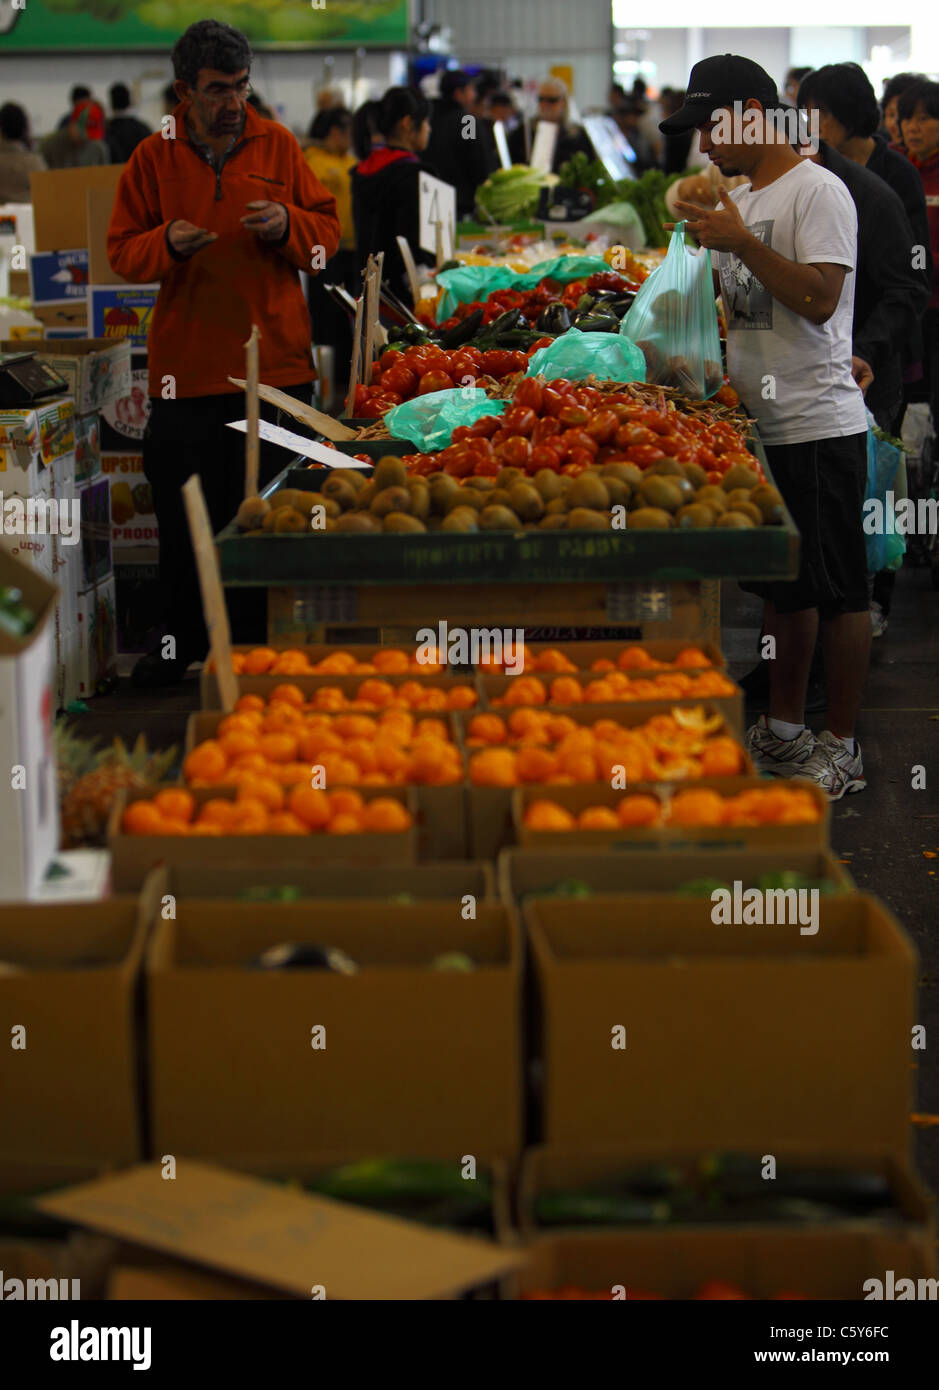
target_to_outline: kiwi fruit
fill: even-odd
[[[527,480],[527,475],[522,469],[512,466],[502,467],[496,477],[496,487],[509,489],[516,482]]]
[[[683,465],[685,476],[691,485],[695,490],[707,484],[706,470],[700,465],[693,462],[685,462]]]
[[[349,483],[357,493],[370,480],[365,477],[363,470],[359,469],[344,468],[331,470],[331,477],[338,478]]]
[[[332,475],[324,481],[322,489],[322,496],[335,499],[344,511],[352,508],[355,504],[358,492],[347,479]],[[314,497],[312,493],[298,493],[296,497],[301,498]],[[296,504],[298,509],[302,509],[298,500]]]
[[[487,505],[510,506],[510,488],[497,487],[488,493],[487,498]]]
[[[460,485],[451,475],[440,474],[429,482],[432,511],[442,515],[446,512],[448,499],[460,493]]]
[[[696,490],[695,501],[705,503],[721,513],[727,509],[727,496],[718,485],[708,484]]]
[[[761,485],[751,491],[749,498],[750,502],[760,510],[764,523],[771,524],[781,524],[784,519],[784,500],[776,488],[768,485]]]
[[[679,529],[706,529],[711,528],[715,525],[718,513],[704,502],[694,502],[680,508],[676,514],[676,521]]]
[[[726,493],[727,509],[732,511],[741,502],[750,502],[751,494],[752,490],[741,488],[736,488],[731,491]]]
[[[716,524],[719,527],[741,529],[753,529],[754,524],[750,517],[741,512],[733,510],[728,510],[719,517]]]
[[[663,476],[684,477],[684,466],[677,460],[667,456],[653,462],[646,471],[646,476],[653,474]]]
[[[495,478],[488,476],[482,476],[474,475],[472,485],[476,490],[480,490],[488,492],[494,491],[496,487]]]
[[[239,530],[244,531],[256,530],[261,528],[265,519],[271,512],[270,503],[265,499],[258,496],[245,498],[240,505],[236,517],[236,524]]]
[[[750,518],[755,527],[760,527],[763,523],[763,517],[759,508],[752,503],[745,501],[738,501],[728,508],[729,512],[742,514]]]
[[[336,519],[343,514],[343,509],[338,501],[332,497],[327,498],[322,498],[313,505],[317,507],[320,506],[324,509],[325,514],[328,519]],[[311,506],[311,515],[313,510]]]
[[[563,479],[560,474],[549,468],[542,468],[536,473],[532,481],[544,501],[548,502],[561,495],[563,488]]]
[[[644,508],[661,509],[670,512],[676,512],[683,504],[684,500],[676,479],[665,476],[647,476],[640,485],[639,492]]]
[[[744,465],[733,465],[723,477],[721,485],[725,492],[730,492],[743,487],[749,491],[759,486],[759,479],[755,471]]]
[[[639,486],[644,475],[637,465],[626,462],[612,461],[603,465],[600,471],[602,477],[613,476],[628,484],[634,490]]]
[[[566,514],[560,513],[546,514],[537,524],[537,529],[553,530],[556,529],[565,529],[567,525],[567,519]]]
[[[536,487],[530,483],[518,482],[509,489],[509,506],[522,521],[532,521],[540,519],[544,512],[544,501]]]
[[[381,530],[381,525],[378,519],[367,511],[353,510],[342,514],[334,520],[333,530],[343,533],[376,533]]]
[[[606,488],[611,506],[616,505],[626,505],[632,494],[632,490],[628,484],[616,477],[611,476],[603,478],[603,484]]]
[[[395,512],[409,513],[411,504],[411,494],[405,486],[390,486],[377,492],[370,505],[370,509],[374,515],[383,517]]]
[[[384,515],[382,528],[384,532],[397,533],[425,532],[426,528],[420,519],[402,511],[392,511]]]
[[[380,492],[390,487],[403,486],[407,480],[407,470],[402,458],[390,455],[386,455],[381,458],[376,465],[372,481],[375,483],[376,491]]]
[[[631,512],[627,515],[627,528],[632,529],[670,529],[673,524],[673,519],[669,512],[663,509],[645,506]]]
[[[279,490],[273,494],[269,500],[271,508],[275,510],[284,507],[295,508],[295,501],[297,494],[296,490],[287,488]]]
[[[519,530],[522,524],[516,514],[506,506],[487,505],[479,514],[479,525],[481,530]]]
[[[566,515],[569,508],[568,502],[566,496],[560,496],[547,503],[545,510],[545,515]]]
[[[269,511],[264,518],[261,527],[262,532],[269,533],[273,533],[274,529],[274,524],[277,518],[278,511],[282,509],[278,509]]]
[[[430,514],[431,502],[430,489],[422,479],[408,479],[407,486],[411,499],[410,514],[424,520]]]
[[[609,493],[602,479],[594,471],[586,471],[572,479],[567,490],[567,499],[571,509],[584,509],[601,512],[608,511],[610,504]]]
[[[566,524],[568,529],[577,530],[610,530],[610,517],[607,512],[582,506],[577,506],[568,513]]]
[[[374,480],[369,480],[365,484],[359,491],[356,496],[355,505],[357,509],[367,509],[376,495],[376,490]]]
[[[467,533],[479,531],[479,515],[474,508],[467,506],[458,506],[451,510],[440,522],[440,527],[442,531]]]
[[[310,519],[292,507],[282,507],[277,510],[273,527],[274,533],[298,533],[310,531]]]

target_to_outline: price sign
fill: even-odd
[[[530,159],[530,163],[532,167],[544,173],[552,173],[555,150],[557,142],[559,127],[555,122],[538,121]]]
[[[420,174],[419,228],[419,248],[437,256],[442,242],[444,260],[453,257],[453,230],[456,220],[456,192],[454,187],[439,180],[427,173]]]
[[[493,124],[493,133],[498,154],[502,168],[509,168],[512,162],[509,151],[507,137],[504,123],[496,120]]]

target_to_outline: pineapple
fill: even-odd
[[[148,749],[145,735],[139,735],[131,751],[119,737],[107,748],[100,750],[95,742],[76,737],[64,722],[58,722],[55,731],[59,776],[60,806],[63,849],[103,845],[109,813],[119,791],[124,788],[141,789],[161,781],[178,755],[177,747],[156,753]]]

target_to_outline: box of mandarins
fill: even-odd
[[[404,680],[415,680],[423,684],[432,679],[445,691],[458,684],[475,689],[474,676],[465,676],[459,681],[453,679],[447,665],[418,661],[416,648],[401,646],[377,646],[373,644],[317,644],[304,646],[290,645],[289,639],[283,639],[283,645],[254,647],[237,646],[232,649],[232,665],[239,682],[239,694],[250,693],[268,697],[277,686],[287,682],[296,683],[303,692],[312,692],[327,683],[327,677],[352,700],[365,680],[375,680],[397,684]],[[200,684],[200,702],[203,709],[221,709],[220,694],[212,660],[202,670]]]

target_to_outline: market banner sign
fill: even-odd
[[[88,291],[90,336],[94,338],[108,338],[130,341],[132,349],[145,350],[148,330],[159,289],[158,285],[121,285],[117,286],[90,286]]]
[[[297,0],[226,0],[208,7],[199,0],[21,0],[0,0],[0,50],[35,50],[168,49],[189,25],[206,17],[207,8],[213,18],[241,29],[256,48],[318,48],[407,46],[409,38],[409,0]]]

